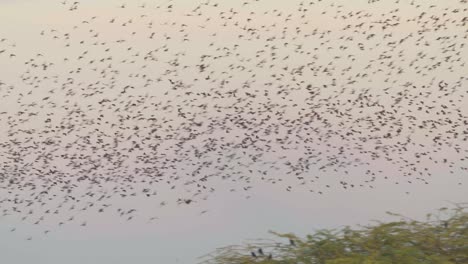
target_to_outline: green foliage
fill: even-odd
[[[357,229],[346,227],[336,230],[320,230],[302,239],[293,234],[281,234],[272,232],[279,240],[260,240],[240,246],[232,246],[221,248],[210,254],[203,257],[201,264],[248,264],[252,263],[271,264],[407,264],[468,264],[468,214],[463,206],[457,205],[453,208],[442,208],[435,214],[428,214],[426,221],[418,221],[393,213],[388,213],[400,219],[398,221],[387,223],[378,222],[373,225],[364,226]]]

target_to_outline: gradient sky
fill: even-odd
[[[345,225],[367,224],[372,220],[392,220],[385,212],[390,211],[421,219],[429,212],[455,202],[467,202],[466,175],[450,175],[445,167],[433,167],[430,184],[396,184],[383,180],[377,180],[371,188],[362,188],[345,191],[337,188],[328,191],[323,195],[312,194],[302,188],[289,193],[279,186],[258,184],[251,193],[227,192],[234,184],[218,182],[220,191],[214,193],[205,201],[201,201],[190,207],[174,205],[161,208],[158,202],[153,204],[141,198],[116,202],[129,207],[138,206],[142,217],[129,222],[108,214],[99,215],[87,214],[80,215],[80,219],[88,219],[88,226],[82,229],[76,224],[57,228],[53,226],[38,226],[21,221],[13,216],[0,217],[0,262],[12,264],[34,263],[39,264],[68,264],[181,263],[197,263],[197,258],[219,247],[231,244],[238,244],[248,239],[269,237],[268,231],[291,232],[301,235],[309,233],[319,228],[333,228]],[[141,12],[136,6],[144,2],[157,4],[164,1],[136,1],[123,11],[117,8],[123,1],[100,0],[96,1],[82,0],[78,11],[69,12],[57,1],[0,0],[0,38],[6,37],[8,45],[13,45],[18,59],[12,62],[0,57],[0,80],[21,87],[18,76],[23,70],[22,60],[38,53],[57,58],[67,53],[78,54],[75,50],[70,51],[63,49],[63,44],[41,38],[40,31],[55,29],[61,32],[68,32],[72,27],[93,16],[104,21],[114,17],[135,17]],[[317,15],[332,3],[354,10],[366,9],[371,13],[384,13],[394,8],[395,1],[382,1],[368,6],[366,0],[350,1],[329,1],[315,10],[317,17],[312,17],[313,25],[321,28],[336,29],[343,25],[332,23],[330,17]],[[249,7],[249,11],[280,9],[286,12],[293,12],[299,1],[263,1]],[[118,38],[121,32],[100,21],[96,27],[110,39]],[[209,25],[211,32],[224,33],[226,43],[235,41],[233,32],[223,32],[217,23],[213,22]],[[374,166],[386,172],[390,178],[401,178],[395,170],[384,162],[377,162]],[[424,1],[426,6],[436,2],[440,9],[461,5],[459,0],[439,1]],[[14,111],[15,102],[0,98],[0,111]],[[190,10],[198,1],[176,1],[178,10]],[[208,39],[200,38],[189,45],[195,55]],[[183,16],[155,16],[156,21],[185,21]],[[417,13],[405,1],[401,1],[402,14],[410,16]],[[222,5],[240,6],[241,1],[217,1]],[[330,177],[324,179],[323,184],[339,179],[340,175],[330,173]],[[366,179],[357,171],[350,176],[357,181]],[[403,35],[416,29],[409,27],[394,33]],[[441,72],[449,80],[461,73]],[[173,33],[170,27],[160,27],[158,33]],[[44,237],[39,235],[46,227],[54,231]],[[147,216],[158,216],[158,220],[152,223],[146,222]],[[0,127],[0,141],[5,139],[5,126]],[[377,78],[370,86],[386,85]],[[260,16],[256,23],[266,23],[268,18]],[[355,65],[365,64],[366,58],[359,58]],[[179,194],[167,193],[167,199],[176,198]],[[326,61],[332,54],[324,53],[321,59]],[[328,80],[317,78],[312,81],[319,84]],[[142,48],[154,44],[134,43]],[[145,25],[136,24],[132,30],[137,30]],[[207,214],[199,215],[202,210],[208,210]],[[8,231],[16,226],[17,232]],[[26,241],[31,234],[35,239]],[[80,29],[78,36],[86,34]],[[0,125],[5,125],[5,120],[0,120]],[[468,72],[466,67],[458,71]],[[168,88],[162,87],[156,94]],[[448,158],[454,153],[446,153]]]

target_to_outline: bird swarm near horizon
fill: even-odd
[[[40,30],[36,41],[50,48],[39,51],[21,51],[21,45],[0,37],[0,65],[20,64],[18,74],[13,77],[0,76],[0,201],[1,215],[16,215],[39,226],[55,216],[61,219],[57,225],[79,221],[77,225],[86,226],[88,222],[75,218],[82,211],[101,213],[114,207],[119,216],[129,221],[136,217],[137,209],[116,208],[115,199],[142,197],[163,206],[173,203],[164,199],[164,192],[177,193],[175,204],[189,206],[208,198],[215,191],[226,190],[250,195],[258,185],[276,185],[287,191],[304,190],[319,195],[334,189],[349,190],[373,187],[378,180],[393,184],[429,184],[432,177],[454,178],[457,186],[462,184],[468,174],[468,69],[467,65],[468,7],[464,1],[379,1],[364,5],[351,5],[346,1],[303,1],[284,10],[264,7],[258,0],[236,2],[194,1],[190,4],[174,1],[137,3],[129,2],[109,6],[105,16],[91,15],[85,3],[65,1],[61,3],[70,18],[78,18],[76,24]],[[148,222],[159,219],[153,215]]]

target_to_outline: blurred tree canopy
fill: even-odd
[[[251,263],[272,264],[414,264],[418,263],[437,264],[468,264],[468,214],[465,207],[458,204],[451,208],[442,208],[433,214],[428,214],[425,221],[418,221],[398,214],[388,213],[398,218],[398,220],[390,223],[377,222],[376,224],[354,228],[348,226],[340,229],[332,230],[320,230],[303,238],[297,236],[293,234],[282,234],[271,232],[278,238],[274,240],[255,240],[254,242],[242,245],[221,248],[201,258],[201,264],[247,264]]]

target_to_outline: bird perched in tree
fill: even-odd
[[[296,246],[295,241],[293,239],[289,239],[289,242],[291,246]]]

